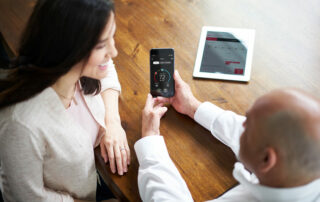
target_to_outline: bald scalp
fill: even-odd
[[[260,142],[264,147],[269,146],[274,147],[277,151],[281,160],[287,168],[286,169],[297,177],[303,176],[314,177],[320,176],[320,101],[311,95],[296,89],[283,89],[271,92],[257,100],[253,108],[255,111],[256,116],[259,120],[258,124],[261,132]]]
[[[308,128],[304,122],[304,119],[298,114],[294,112],[286,110],[282,110],[275,113],[268,117],[264,125],[265,129],[265,133],[264,138],[265,144],[268,144],[274,146],[279,154],[281,159],[285,164],[288,170],[288,172],[293,173],[298,176],[302,176],[307,175],[310,177],[314,177],[319,175],[320,165],[320,140],[311,135],[312,131]]]

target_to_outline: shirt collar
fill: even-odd
[[[250,174],[244,167],[242,163],[238,162],[235,165],[233,172],[233,175],[237,181],[239,181],[241,185],[245,186],[256,198],[262,201],[277,201],[281,202],[290,201],[320,201],[320,179],[315,180],[308,184],[301,186],[289,188],[275,188],[262,185],[259,184],[259,180],[257,178],[254,174]]]

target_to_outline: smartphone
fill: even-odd
[[[174,96],[175,92],[175,85],[173,77],[174,69],[174,49],[172,48],[156,48],[150,50],[150,88],[151,94],[153,97],[160,96],[166,97],[170,97]]]

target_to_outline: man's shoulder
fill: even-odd
[[[252,202],[256,202],[258,201],[250,192],[246,187],[240,184],[241,185],[237,185],[226,192],[216,199],[212,200],[212,202],[232,202],[236,201],[239,202],[248,202],[248,201]]]

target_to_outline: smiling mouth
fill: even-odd
[[[107,65],[99,65],[99,69],[101,70],[105,70],[107,67]]]
[[[98,66],[100,70],[104,70],[108,67],[109,63],[110,62],[105,62],[107,63],[104,63]]]

